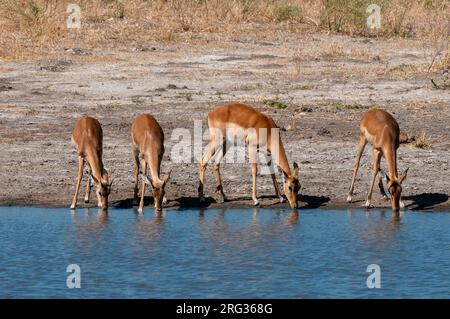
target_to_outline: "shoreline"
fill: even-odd
[[[166,209],[196,209],[200,210],[205,209],[275,209],[292,210],[287,202],[279,203],[275,196],[270,200],[267,195],[259,198],[261,203],[259,206],[254,206],[250,197],[246,200],[230,200],[224,203],[215,202],[213,198],[206,196],[207,202],[201,205],[196,198],[189,199],[190,202],[177,200],[168,198],[168,203],[163,207],[163,211]],[[376,202],[381,205],[375,205],[367,210],[363,205],[366,199],[358,200],[349,204],[345,201],[340,202],[334,201],[322,204],[316,201],[305,201],[300,199],[298,212],[317,209],[324,210],[363,210],[368,212],[381,210],[392,211],[389,202],[383,205],[380,200]],[[420,204],[409,201],[405,201],[406,208],[402,212],[450,212],[450,205],[446,203],[431,204],[429,208],[430,203],[422,203]],[[58,208],[66,208],[70,210],[70,203],[65,205],[62,203],[54,203],[46,201],[38,202],[32,202],[22,201],[12,202],[7,201],[0,201],[0,206],[5,207],[24,207],[47,208],[51,209]],[[126,199],[110,201],[109,209],[133,209],[137,210],[137,206],[132,206],[130,197]],[[145,196],[145,200],[144,213],[154,211],[153,202],[151,196]],[[78,205],[76,209],[97,209],[96,202],[86,204],[83,202]],[[436,196],[436,194],[428,194],[432,196]]]

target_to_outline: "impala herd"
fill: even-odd
[[[265,155],[276,195],[281,203],[285,200],[280,191],[275,172],[275,163],[283,172],[283,190],[291,208],[298,209],[298,193],[300,189],[298,165],[294,162],[291,169],[276,125],[272,118],[244,104],[234,103],[215,108],[208,114],[209,142],[199,166],[199,180],[198,193],[199,201],[204,201],[203,189],[206,169],[208,162],[213,161],[217,189],[223,201],[227,200],[223,190],[220,172],[220,162],[227,152],[227,141],[241,141],[246,145],[251,165],[252,177],[252,198],[255,205],[259,205],[256,188],[257,170],[256,156],[258,152]],[[396,152],[399,146],[399,125],[391,115],[382,109],[371,109],[365,113],[360,123],[359,148],[355,162],[351,184],[348,193],[347,201],[351,202],[356,177],[361,156],[367,143],[373,145],[374,170],[365,206],[369,209],[374,184],[377,177],[381,194],[388,199],[383,186],[380,159],[385,156],[389,172],[386,176],[388,190],[390,194],[392,210],[396,212],[405,207],[401,199],[401,184],[406,179],[408,168],[398,176]],[[145,187],[149,185],[152,189],[155,209],[159,212],[166,201],[165,188],[170,178],[170,172],[161,177],[160,167],[164,152],[164,131],[154,117],[148,114],[141,114],[134,119],[131,128],[131,138],[134,162],[134,205],[138,205],[139,179],[141,180],[141,193],[138,211],[143,212]],[[86,186],[85,203],[89,203],[91,183],[95,183],[99,207],[105,210],[108,206],[108,197],[111,191],[112,183],[103,165],[102,155],[103,145],[103,132],[98,120],[85,116],[78,120],[73,130],[72,141],[76,148],[79,162],[76,189],[70,209],[75,209],[83,173],[84,165],[86,163],[88,176]],[[150,170],[151,176],[147,176],[147,166]],[[266,136],[261,136],[265,132]]]

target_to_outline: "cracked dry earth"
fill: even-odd
[[[79,55],[80,50],[63,51],[47,58],[24,62],[1,62],[0,67],[0,205],[69,206],[74,192],[77,157],[71,142],[71,129],[81,115],[90,115],[99,119],[104,129],[104,163],[115,181],[110,206],[130,207],[133,190],[133,164],[131,152],[130,131],[132,119],[142,112],[151,113],[160,123],[166,134],[166,150],[161,171],[173,169],[168,194],[169,206],[197,206],[198,165],[192,153],[190,163],[170,163],[172,148],[181,138],[172,130],[185,127],[192,134],[195,120],[202,120],[205,130],[207,112],[215,106],[234,101],[247,103],[270,115],[283,130],[282,136],[291,166],[294,160],[300,164],[301,207],[350,208],[361,207],[367,194],[372,171],[372,151],[367,147],[361,163],[352,204],[345,202],[356,152],[359,120],[367,109],[378,106],[392,113],[410,138],[424,131],[431,141],[431,148],[415,148],[413,143],[402,144],[398,151],[398,170],[410,169],[402,191],[407,209],[449,210],[450,90],[438,90],[430,84],[430,75],[419,71],[428,63],[427,54],[419,43],[411,40],[368,39],[318,34],[293,38],[282,38],[269,42],[237,37],[218,41],[213,34],[209,45],[148,43],[148,50],[95,50]],[[231,201],[222,204],[218,202],[211,167],[207,170],[205,192],[208,207],[252,207],[250,165],[226,163],[222,168],[224,190]],[[274,196],[270,176],[262,175],[257,179],[261,206],[288,207],[287,203],[279,204]],[[377,207],[388,207],[375,186],[373,203]],[[264,100],[277,100],[289,105],[285,110],[267,106]],[[96,206],[95,196],[91,196],[90,206]],[[79,195],[79,207],[86,206]],[[387,169],[383,159],[382,168]]]

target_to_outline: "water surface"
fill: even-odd
[[[160,217],[147,208],[143,216],[130,209],[110,209],[106,215],[94,209],[79,209],[74,212],[67,209],[52,209],[21,207],[0,207],[0,298],[42,297],[85,298],[103,297],[146,298],[340,298],[441,297],[450,298],[450,213],[407,212],[400,218],[393,217],[390,211],[361,211],[301,210],[297,214],[287,210],[264,209],[190,210],[167,209]],[[67,274],[66,269],[69,264],[78,264],[81,269],[81,289],[69,289],[66,285]],[[365,282],[369,275],[366,271],[368,264],[378,264],[381,268],[381,289],[369,289]]]

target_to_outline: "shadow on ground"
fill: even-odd
[[[191,197],[183,196],[169,201],[165,207],[167,208],[171,207],[188,208],[204,208],[208,207],[212,204],[220,204],[212,197],[205,197],[205,201],[200,202],[197,197]],[[306,209],[317,208],[330,201],[330,197],[321,196],[299,195],[299,204],[301,209]],[[249,196],[242,196],[229,199],[222,205],[228,208],[244,206],[247,207],[246,202],[250,208],[253,199]],[[115,201],[110,203],[110,208],[117,208],[126,209],[133,208],[133,197]],[[152,196],[144,196],[144,207],[151,205],[153,205],[154,201]],[[279,199],[275,196],[271,195],[263,195],[258,197],[260,200],[265,199]],[[280,204],[278,202],[266,205],[262,207],[268,207]],[[287,199],[283,205],[289,206]],[[234,202],[239,206],[234,206],[233,202]]]
[[[305,195],[301,195],[299,198],[299,203],[306,203],[306,205],[300,207],[303,209],[306,209],[317,208],[321,206],[330,201],[330,198],[325,196],[317,196]]]
[[[409,201],[413,202],[407,205],[406,204],[406,208],[412,210],[427,210],[432,209],[436,206],[447,201],[450,197],[446,194],[438,193],[424,193],[415,195],[403,197],[403,199]]]
[[[205,197],[203,202],[199,201],[198,197],[184,197],[184,196],[176,199],[173,201],[177,202],[179,207],[182,208],[202,208],[210,206],[212,203],[216,203],[216,200],[212,197]]]
[[[117,208],[126,209],[133,208],[133,198],[127,198],[125,199],[119,200],[111,202],[109,205],[112,208]],[[149,206],[147,205],[153,204],[154,201],[152,196],[145,196],[144,199],[144,207]],[[138,200],[139,202],[140,198],[140,196]],[[136,205],[134,206],[139,206],[137,205]]]

